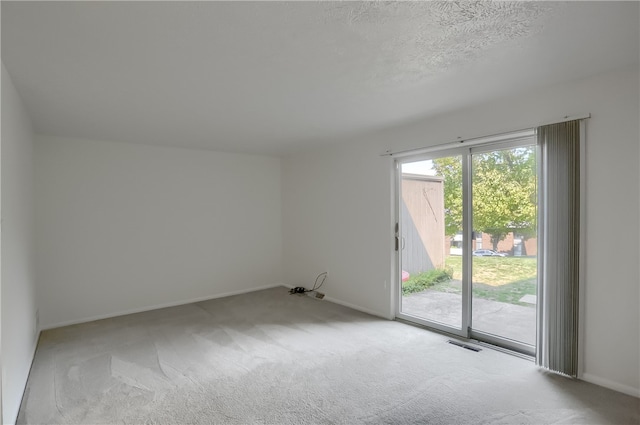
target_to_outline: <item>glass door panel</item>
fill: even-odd
[[[399,213],[400,228],[398,235],[402,279],[400,309],[400,313],[446,328],[453,328],[462,333],[463,309],[462,261],[463,245],[463,178],[462,155],[457,155],[417,161],[400,163],[400,180]]]
[[[472,330],[518,343],[535,346],[536,333],[537,253],[537,184],[536,149],[534,145],[471,153],[471,172],[472,222],[473,231],[471,275],[472,295]]]
[[[480,340],[531,355],[535,353],[537,314],[537,149],[532,132],[513,138],[467,148],[445,151],[429,156],[417,156],[398,161],[398,182],[396,244],[398,254],[399,298],[398,317],[467,338]]]

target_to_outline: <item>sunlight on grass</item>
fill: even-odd
[[[501,286],[492,286],[481,284],[474,284],[472,288],[473,297],[478,298],[535,308],[535,305],[520,301],[524,295],[536,295],[537,287],[536,278],[509,283]],[[429,288],[431,290],[455,294],[462,294],[461,285],[459,280],[453,280],[446,282],[439,282]]]
[[[473,257],[473,279],[472,292],[474,297],[490,300],[535,308],[532,304],[521,302],[520,299],[525,295],[536,295],[537,287],[537,259],[530,257]],[[448,274],[452,272],[452,280],[441,278],[431,280],[431,273],[441,272],[436,270],[412,276],[410,281],[403,283],[403,296],[411,296],[411,293],[426,290],[432,290],[456,294],[461,294],[462,260],[461,256],[449,256],[444,263]],[[425,285],[417,285],[423,281],[429,283]]]
[[[472,281],[476,284],[482,284],[490,286],[499,286],[535,279],[537,274],[537,259],[534,257],[472,257]],[[462,280],[462,257],[458,256],[451,256],[446,259],[446,267],[453,269],[453,279]]]

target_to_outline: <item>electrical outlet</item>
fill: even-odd
[[[324,293],[316,292],[315,294],[315,298],[319,299],[323,299],[325,295]]]

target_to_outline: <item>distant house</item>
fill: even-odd
[[[510,232],[505,238],[504,240],[498,242],[497,251],[509,254],[515,256],[533,256],[537,255],[537,238],[530,238],[526,239],[514,232]],[[477,233],[476,238],[473,242],[473,250],[480,249],[493,249],[493,245],[491,241],[491,235],[487,233]]]
[[[533,256],[537,255],[537,238],[530,238],[526,239],[514,232],[510,232],[504,239],[498,242],[497,251],[503,253],[513,256]],[[490,233],[475,232],[475,237],[472,242],[472,250],[487,249],[493,249]],[[444,242],[449,245],[449,254],[454,255],[462,255],[462,234],[458,234]]]

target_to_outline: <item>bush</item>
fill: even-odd
[[[404,296],[411,293],[420,292],[441,282],[445,282],[451,280],[453,276],[453,269],[433,269],[410,277],[407,281],[402,283],[402,292]]]

